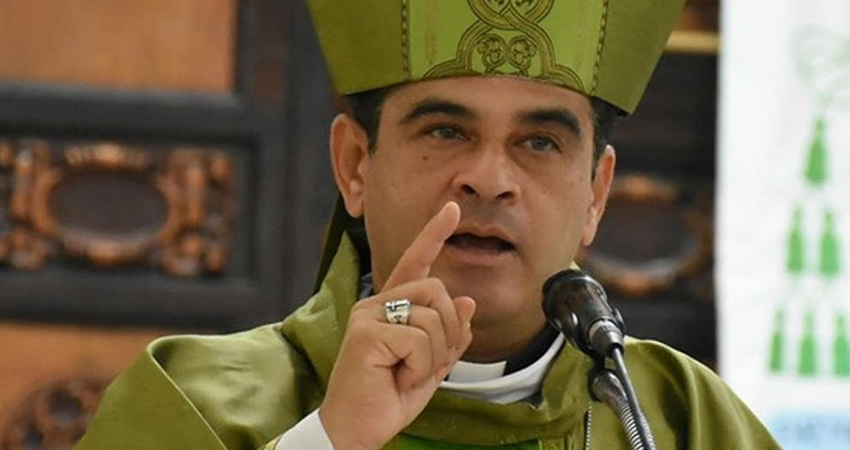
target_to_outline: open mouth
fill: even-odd
[[[491,253],[496,254],[515,250],[515,246],[504,240],[494,236],[480,236],[469,233],[458,233],[450,237],[446,240],[446,244],[464,250]]]

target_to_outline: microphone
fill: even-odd
[[[591,371],[591,391],[595,399],[605,401],[618,415],[627,433],[630,446],[635,450],[656,450],[653,437],[630,380],[623,356],[624,348],[623,320],[619,312],[608,304],[607,297],[601,284],[584,272],[572,269],[556,273],[545,282],[543,288],[543,307],[545,315],[551,324],[569,339],[571,343],[593,359],[596,366]],[[605,369],[606,358],[612,358],[615,372]]]
[[[615,348],[623,350],[623,320],[619,312],[608,304],[606,293],[600,283],[583,271],[570,269],[558,273],[550,277],[543,286],[543,306],[544,312],[550,323],[561,332],[578,348],[595,359],[602,359],[611,356]]]

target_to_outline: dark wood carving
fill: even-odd
[[[108,267],[130,264],[152,264],[173,275],[185,277],[220,273],[227,264],[236,212],[233,163],[223,151],[194,148],[173,148],[165,152],[156,152],[108,142],[66,145],[54,150],[49,141],[36,139],[0,141],[0,213],[0,260],[15,269],[40,270],[50,259],[62,256],[87,261],[97,266]]]
[[[711,260],[711,231],[708,219],[697,209],[683,199],[683,189],[675,183],[642,175],[630,175],[617,178],[613,184],[605,219],[600,227],[597,243],[579,257],[581,264],[595,274],[606,285],[629,297],[639,297],[671,287],[676,280],[696,274]]]
[[[68,450],[81,438],[88,426],[89,422],[99,403],[102,394],[108,382],[104,380],[84,379],[73,379],[50,385],[36,392],[16,409],[20,413],[10,422],[1,433],[0,450]]]

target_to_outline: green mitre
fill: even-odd
[[[630,114],[635,109],[680,12],[684,0],[309,0],[313,18],[337,92],[343,95],[414,81],[446,77],[484,74],[524,77],[558,85],[605,100]]]

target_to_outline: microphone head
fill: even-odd
[[[605,291],[599,282],[583,271],[570,269],[558,273],[550,277],[543,285],[543,310],[550,324],[564,334],[570,342],[582,351],[595,358],[608,356],[612,346],[617,345],[622,347],[623,323],[620,313],[609,305]]]

